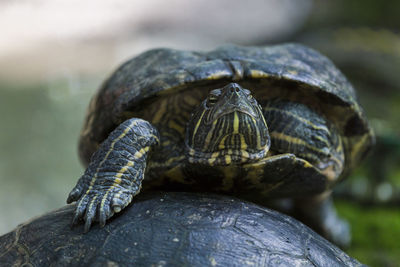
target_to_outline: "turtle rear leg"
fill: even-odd
[[[331,192],[326,192],[324,193],[313,197],[298,199],[294,200],[295,216],[318,232],[333,243],[343,248],[349,247],[351,240],[350,226],[347,221],[339,217],[334,206],[331,194]]]
[[[77,200],[77,204],[72,223],[74,225],[81,219],[85,220],[84,232],[89,230],[94,219],[98,220],[101,226],[105,225],[106,220],[127,206],[131,201],[133,196],[139,193],[145,171],[148,154],[151,147],[159,143],[159,135],[157,130],[153,125],[146,121],[140,119],[132,118],[119,125],[100,146],[93,155],[87,169],[68,196],[67,204]]]

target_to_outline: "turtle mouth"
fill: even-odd
[[[212,166],[222,166],[244,164],[258,161],[266,157],[270,148],[266,147],[265,149],[257,151],[236,149],[230,149],[232,148],[218,150],[213,152],[205,152],[197,151],[191,148],[188,149],[188,159],[189,163],[196,164],[200,164]]]

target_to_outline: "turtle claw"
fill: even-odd
[[[124,193],[119,193],[115,194],[112,200],[112,204],[111,205],[114,212],[117,213],[119,212],[131,203],[133,196],[131,193],[123,192]]]
[[[105,200],[104,205],[100,206],[103,208],[99,208],[99,223],[100,227],[104,227],[106,223],[106,220],[110,218],[114,215],[114,210],[113,212],[110,206],[110,202],[107,198],[107,200]]]
[[[100,227],[104,227],[107,219],[107,215],[109,212],[109,205],[105,205],[104,208],[99,210],[99,223]]]
[[[86,195],[85,197],[80,199],[76,206],[73,219],[72,218],[71,227],[72,227],[78,223],[82,218],[85,213],[86,209],[86,205],[88,201],[88,199]]]
[[[79,188],[75,187],[70,193],[68,196],[66,203],[69,204],[79,199],[79,198],[82,194],[82,190],[79,190]]]
[[[78,181],[76,185],[71,191],[69,194],[66,202],[69,204],[80,199],[83,193],[84,192],[88,189],[89,179],[89,178],[91,178],[84,174]]]
[[[86,213],[84,217],[85,222],[84,229],[84,233],[86,233],[90,230],[90,226],[91,226],[93,221],[95,218],[96,212],[98,209],[98,204],[97,197],[94,197],[92,201],[90,202],[89,206],[86,210]]]
[[[72,228],[77,224],[79,220],[79,216],[75,213],[75,214],[71,222],[70,227]]]
[[[102,191],[96,190],[90,190],[81,197],[77,204],[71,226],[75,225],[80,221],[85,221],[84,230],[85,233],[89,231],[91,226],[94,221],[98,221],[100,226],[100,227],[104,227],[107,220],[127,206],[132,200],[133,194],[125,189],[120,187],[113,187],[109,188],[102,188]]]
[[[115,213],[119,213],[120,212],[122,208],[119,206],[114,206],[113,209]]]

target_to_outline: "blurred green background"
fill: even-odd
[[[89,100],[104,79],[121,63],[132,56],[152,47],[165,46],[188,49],[211,49],[220,44],[228,42],[249,45],[257,45],[294,41],[306,44],[326,54],[345,74],[357,89],[360,101],[377,135],[376,148],[367,160],[344,182],[335,189],[337,210],[352,224],[353,242],[347,253],[364,263],[373,266],[399,266],[400,260],[400,22],[400,2],[371,0],[364,1],[348,0],[326,1],[296,0],[274,1],[254,1],[249,4],[227,1],[216,3],[209,1],[150,1],[116,1],[112,4],[104,1],[89,1],[84,4],[77,1],[36,1],[16,3],[8,1],[0,2],[0,28],[3,36],[0,42],[0,117],[1,121],[0,144],[0,235],[10,231],[19,223],[65,204],[66,197],[83,171],[77,156],[77,141]]]

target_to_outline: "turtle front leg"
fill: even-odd
[[[76,224],[81,218],[85,221],[84,232],[88,231],[94,219],[98,220],[102,228],[105,224],[106,220],[127,206],[131,201],[133,196],[139,193],[146,167],[146,163],[149,151],[151,147],[159,143],[159,134],[156,128],[148,122],[140,119],[132,118],[119,125],[100,146],[98,150],[94,153],[86,170],[68,196],[67,203],[78,201],[74,215],[72,225]]]

